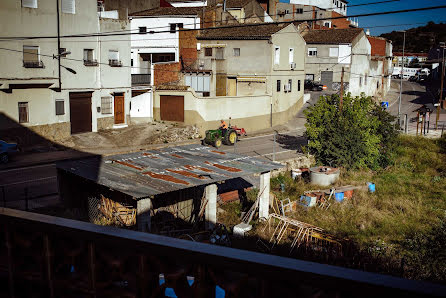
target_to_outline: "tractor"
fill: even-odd
[[[230,123],[227,129],[220,128],[213,130],[207,130],[205,133],[205,139],[202,140],[202,145],[211,145],[218,148],[223,144],[228,145],[234,145],[237,141],[239,136],[246,136],[247,134],[244,128],[239,128],[236,126],[231,126]]]

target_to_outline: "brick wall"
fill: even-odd
[[[385,39],[376,37],[369,36],[367,37],[371,45],[371,56],[386,56],[386,41]]]
[[[165,64],[158,64],[154,65],[154,84],[155,86],[159,86],[165,84],[178,81],[180,77],[181,64],[179,63],[167,63]]]
[[[332,27],[338,29],[343,29],[350,28],[350,22],[346,19],[348,18],[341,18],[339,19],[335,19],[331,20],[332,24]],[[344,16],[334,11],[332,13],[332,17],[342,17]]]
[[[196,36],[198,33],[198,31],[194,31],[190,30],[192,31],[180,31],[179,36],[180,40],[179,45],[179,52],[184,64],[184,66],[189,66],[193,64],[197,59],[197,41]]]

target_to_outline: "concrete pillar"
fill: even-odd
[[[261,194],[260,196],[259,203],[259,218],[262,218],[267,219],[269,215],[270,193],[270,172],[265,172],[267,173],[262,173],[260,176],[260,188],[259,190]]]
[[[206,229],[212,229],[215,225],[217,221],[217,186],[216,184],[212,184],[205,187],[205,200],[207,200],[207,202],[205,210],[205,217]]]
[[[152,203],[150,198],[146,198],[137,201],[137,215],[136,222],[137,220],[138,231],[146,232],[150,232],[151,230],[151,215],[150,213],[152,209]]]

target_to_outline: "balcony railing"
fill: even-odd
[[[132,74],[131,77],[132,85],[147,85],[151,84],[151,74]]]
[[[83,61],[85,66],[98,66],[98,61],[95,59],[91,60],[85,60]]]
[[[109,65],[112,67],[122,67],[122,62],[120,60],[110,59],[109,61]]]
[[[23,61],[23,67],[28,68],[44,68],[44,65],[42,61]]]
[[[173,238],[117,228],[100,226],[89,223],[5,208],[0,208],[0,290],[0,297],[163,297],[167,287],[179,297],[216,297],[216,285],[224,290],[227,297],[408,297],[443,296],[446,291],[445,286],[317,263]]]

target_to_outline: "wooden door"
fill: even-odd
[[[226,79],[227,81],[226,75],[221,75],[217,74],[216,79],[216,96],[226,96]]]
[[[180,96],[160,95],[160,112],[161,120],[168,121],[184,122],[184,96]]]
[[[237,96],[237,83],[236,78],[228,78],[228,96]]]
[[[121,124],[125,123],[125,116],[124,99],[124,95],[115,95],[114,98],[114,123],[117,124]]]
[[[70,106],[70,112],[71,134],[87,132],[92,132],[92,115],[91,92],[85,92],[81,93],[73,92],[69,92]]]

